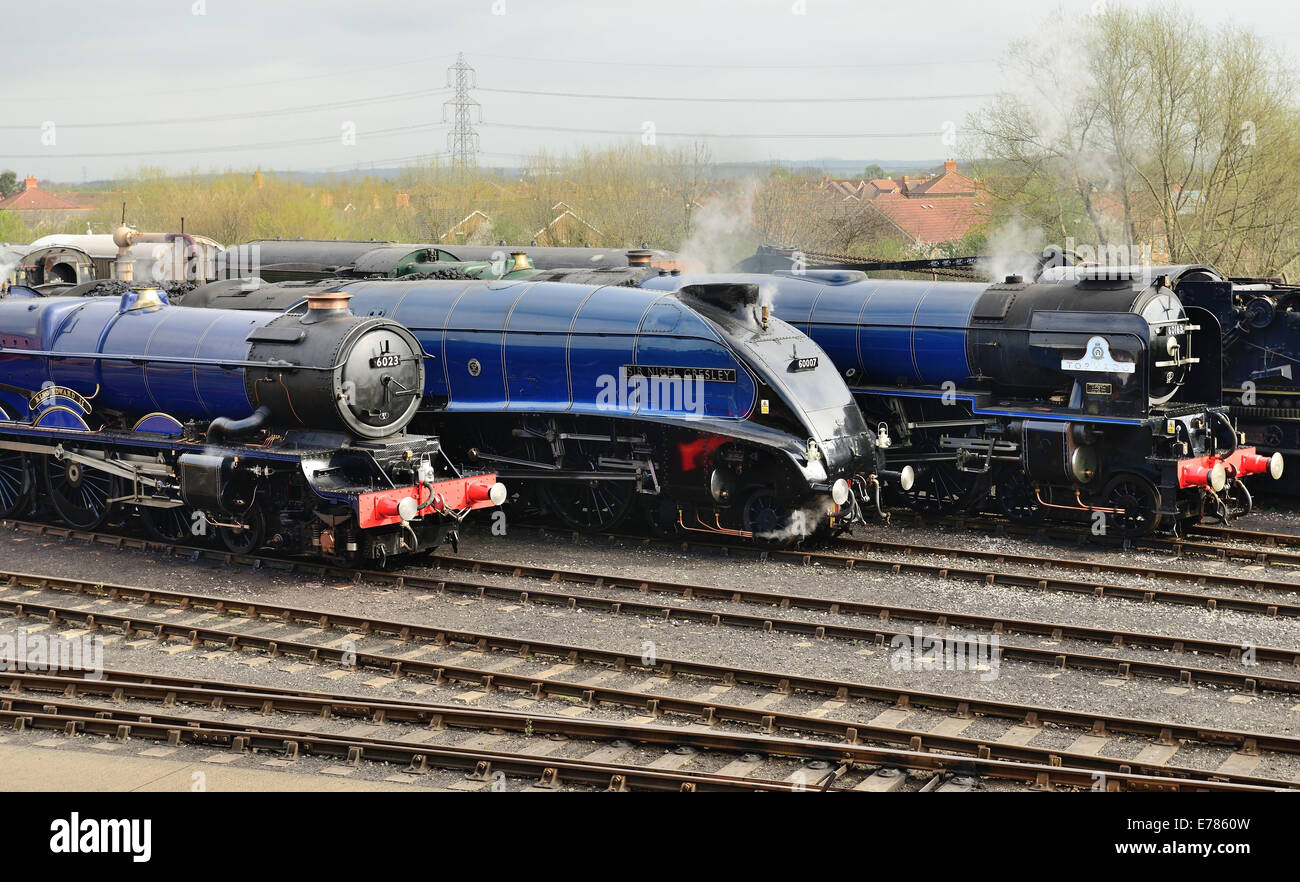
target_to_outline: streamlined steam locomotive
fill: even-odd
[[[194,541],[215,533],[228,549],[243,554],[264,546],[350,563],[385,560],[456,541],[456,525],[468,511],[501,503],[506,491],[490,473],[439,480],[440,440],[404,432],[418,411],[425,380],[424,352],[412,333],[388,319],[353,315],[342,296],[314,298],[299,315],[174,308],[156,288],[97,298],[5,298],[0,310],[0,517],[28,516],[47,502],[62,521],[89,530],[134,509],[155,539]]]
[[[433,429],[471,461],[490,463],[513,485],[517,478],[536,488],[544,507],[569,528],[587,531],[613,530],[638,508],[660,532],[692,531],[780,543],[838,527],[878,507],[882,479],[910,482],[910,472],[886,473],[873,437],[842,379],[816,344],[760,306],[755,284],[691,285],[673,293],[550,282],[362,281],[264,284],[231,280],[200,287],[183,302],[203,307],[297,310],[305,297],[346,289],[359,314],[389,317],[412,331],[429,359],[419,426]]]
[[[1049,515],[1092,521],[1096,530],[1133,536],[1209,513],[1225,517],[1248,510],[1252,499],[1241,479],[1265,471],[1278,478],[1283,463],[1244,445],[1221,401],[1219,324],[1208,310],[1184,305],[1164,274],[1147,283],[1125,271],[1112,275],[1082,271],[1082,279],[1031,284],[1014,275],[997,284],[878,280],[856,271],[811,271],[770,276],[651,276],[641,285],[663,291],[708,280],[760,284],[777,314],[813,338],[837,365],[882,444],[890,443],[890,461],[914,464],[917,481],[902,495],[920,510],[974,510],[993,500],[1005,514],[1020,520]]]

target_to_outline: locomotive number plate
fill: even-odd
[[[369,363],[371,368],[391,368],[398,367],[402,360],[400,355],[391,354],[385,354],[371,358]]]
[[[1090,382],[1085,384],[1085,388],[1086,394],[1093,395],[1103,395],[1108,396],[1112,394],[1112,384],[1106,383],[1096,383]]]
[[[819,361],[819,357],[805,357],[793,359],[789,367],[789,371],[804,371],[813,370],[818,367]]]

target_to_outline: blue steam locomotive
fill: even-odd
[[[305,297],[346,289],[358,313],[390,318],[412,331],[429,358],[418,425],[433,428],[470,461],[489,463],[506,479],[527,481],[548,511],[570,528],[587,531],[613,530],[638,508],[662,532],[692,531],[779,543],[837,527],[879,507],[881,484],[888,477],[909,485],[911,472],[885,473],[874,437],[843,381],[819,347],[760,304],[753,284],[691,285],[672,293],[582,284],[515,282],[382,281],[288,282],[271,285],[233,279],[203,286],[184,298],[187,305],[233,309],[299,309]]]
[[[809,271],[771,275],[649,276],[640,285],[663,291],[708,281],[756,284],[777,315],[804,331],[823,348],[845,378],[883,446],[891,443],[890,460],[915,465],[916,481],[902,496],[919,510],[975,510],[993,501],[1004,514],[1023,521],[1049,515],[1092,522],[1095,532],[1135,535],[1213,513],[1224,518],[1250,509],[1251,497],[1241,479],[1265,471],[1279,478],[1283,463],[1244,444],[1221,401],[1220,324],[1209,310],[1183,303],[1164,274],[1148,281],[1131,274],[1081,271],[1076,279],[1029,283],[1015,275],[998,284],[925,282],[871,279],[856,271]]]
[[[501,503],[506,491],[491,474],[439,479],[440,440],[404,432],[418,411],[426,374],[420,342],[392,320],[353,315],[343,297],[314,298],[299,315],[176,308],[155,288],[102,298],[8,297],[0,306],[0,517],[25,516],[47,501],[59,518],[76,528],[93,529],[134,509],[154,538],[192,541],[214,533],[231,551],[248,552],[267,545],[293,553],[309,553],[339,562],[381,561],[456,541],[456,525],[468,511]]]

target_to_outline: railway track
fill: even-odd
[[[931,527],[942,524],[961,530],[998,536],[1021,537],[1038,541],[1090,547],[1100,551],[1138,549],[1164,552],[1178,558],[1195,557],[1224,561],[1237,561],[1268,566],[1300,567],[1300,543],[1295,535],[1200,524],[1189,529],[1185,535],[1176,537],[1153,536],[1132,538],[1120,543],[1112,540],[1098,541],[1085,531],[1052,525],[1020,524],[992,516],[924,516],[913,513],[896,513],[895,520],[923,527]],[[1223,541],[1254,543],[1256,547],[1225,545]],[[1277,550],[1285,547],[1297,547],[1297,551]]]
[[[1152,580],[1161,579],[1234,589],[1300,594],[1299,583],[1238,576],[1195,573],[1180,570],[1095,562],[869,539],[840,539],[841,543],[865,552],[893,552],[902,558],[865,557],[828,551],[777,549],[754,552],[763,558],[852,569],[925,576],[943,581],[961,581],[978,585],[1008,587],[1210,609],[1278,617],[1300,617],[1300,599],[1230,596],[1087,579],[1073,579],[915,561],[914,557],[929,555],[953,559],[965,558],[1051,570],[1079,571],[1095,574],[1112,573]],[[0,528],[118,548],[135,548],[184,556],[311,572],[340,571],[322,564],[236,553],[199,546],[180,546],[108,532],[90,532],[31,522],[0,520]],[[427,561],[443,568],[556,578],[581,584],[613,583],[608,577],[588,572],[505,563],[434,553]],[[662,544],[677,548],[703,547],[730,554],[740,550],[734,545],[692,542]],[[836,603],[809,597],[806,609],[825,610]],[[629,540],[644,544],[655,541],[644,537],[611,535],[610,540]],[[665,591],[675,592],[674,583],[640,579],[641,584],[665,586]],[[685,586],[695,588],[694,597],[719,592],[706,586]],[[797,604],[794,594],[781,606]],[[756,599],[761,592],[748,592]],[[546,528],[536,528],[545,536]]]
[[[1024,763],[1041,760],[1100,773],[1133,774],[1135,764],[1159,777],[1184,771],[1161,764],[1176,752],[1175,739],[1234,747],[1247,758],[1265,749],[1293,753],[1300,745],[1293,739],[1248,733],[1221,731],[939,695],[855,683],[801,677],[669,659],[649,663],[634,654],[476,634],[278,607],[253,607],[189,595],[184,610],[206,609],[260,620],[264,616],[321,629],[340,626],[371,636],[395,636],[404,643],[426,640],[439,648],[458,643],[473,651],[510,653],[524,658],[545,657],[573,666],[589,663],[619,672],[639,671],[667,680],[675,676],[697,677],[730,686],[742,684],[770,688],[781,694],[802,692],[832,697],[837,703],[858,700],[887,701],[898,707],[950,708],[959,719],[981,714],[1020,721],[1030,731],[1047,724],[1089,727],[1089,736],[1103,740],[1111,732],[1133,732],[1155,738],[1166,750],[1162,761],[1106,759],[1084,751],[1023,748],[1023,738],[994,744],[953,734],[901,730],[897,727],[776,713],[769,710],[722,705],[712,694],[707,701],[678,698],[639,690],[615,690],[590,681],[574,683],[411,656],[409,652],[402,656],[178,623],[65,608],[56,609],[0,598],[0,606],[22,616],[43,608],[47,620],[91,628],[112,627],[131,637],[145,635],[156,641],[178,638],[193,645],[218,645],[232,651],[252,650],[319,663],[330,662],[357,669],[377,669],[394,678],[409,675],[427,678],[435,684],[469,684],[485,691],[511,689],[539,699],[557,696],[592,706],[606,703],[638,708],[652,717],[667,713],[690,715],[712,726],[724,721],[741,722],[771,732],[784,730],[841,738],[851,744],[866,740],[907,745],[907,749],[922,753],[940,749],[969,757]],[[130,593],[97,584],[89,593],[130,601]],[[159,592],[133,588],[151,602],[159,602]],[[1218,770],[1209,777],[1226,777]]]
[[[541,788],[556,788],[572,782],[611,790],[768,791],[797,792],[806,789],[829,789],[835,776],[827,776],[824,786],[703,772],[647,768],[637,765],[565,759],[514,752],[412,743],[363,735],[326,735],[302,728],[234,726],[187,716],[127,712],[43,698],[35,702],[10,698],[0,702],[0,720],[16,730],[51,729],[70,735],[98,735],[119,739],[141,738],[176,745],[184,743],[221,747],[243,753],[268,753],[295,759],[303,755],[342,759],[354,765],[364,761],[403,764],[415,772],[436,768],[468,771],[467,777],[488,782],[497,773],[518,777],[533,776]]]
[[[119,705],[132,700],[158,704],[169,710],[184,704],[211,710],[250,709],[262,714],[285,713],[325,718],[360,717],[374,723],[404,723],[440,730],[450,728],[486,732],[607,742],[619,741],[679,749],[722,752],[756,759],[733,761],[723,768],[759,764],[767,758],[819,762],[836,771],[811,784],[804,775],[782,781],[752,775],[709,775],[701,788],[698,773],[667,779],[686,789],[827,789],[846,777],[863,777],[865,789],[876,789],[865,779],[882,777],[881,770],[904,770],[1022,782],[1041,787],[1062,786],[1115,789],[1199,790],[1296,789],[1300,782],[1241,773],[1182,768],[1023,745],[988,743],[958,736],[858,729],[858,734],[879,744],[902,743],[907,747],[872,746],[858,741],[814,741],[720,730],[637,724],[454,705],[391,701],[117,671],[107,671],[101,680],[27,672],[2,675],[10,690],[0,695],[0,718],[15,727],[62,728],[66,734],[102,734],[125,740],[142,724],[163,726],[173,745],[186,736],[174,734],[176,727],[195,728],[195,718],[126,711]],[[554,787],[559,770],[555,763],[525,752],[461,751],[436,745],[427,753],[423,746],[385,737],[345,738],[283,726],[227,724],[200,719],[210,729],[187,739],[242,750],[256,749],[360,759],[407,762],[417,771],[428,766],[475,769],[473,776],[482,781],[504,757],[540,773],[540,781]],[[647,786],[638,776],[639,766],[621,764],[609,779],[611,789]],[[584,783],[598,783],[612,764],[604,762],[594,769],[582,761]],[[88,706],[73,699],[108,698],[116,707]],[[1297,741],[1284,738],[1290,751],[1300,751]],[[665,789],[659,775],[648,789]],[[144,737],[158,737],[158,729],[150,728]]]
[[[939,628],[973,627],[998,637],[998,658],[1108,673],[1124,678],[1139,676],[1173,680],[1183,685],[1212,684],[1249,692],[1269,691],[1300,694],[1300,679],[1271,675],[1250,669],[1266,661],[1300,667],[1300,651],[1063,624],[840,601],[838,612],[875,618],[874,625],[856,626],[654,603],[639,599],[641,591],[630,592],[632,597],[613,597],[380,572],[322,568],[335,575],[439,593],[454,593],[605,611],[617,615],[639,615],[667,621],[672,619],[853,641],[880,647],[891,646],[897,637],[911,645],[918,631],[893,629],[887,624],[899,621],[932,624]],[[383,621],[365,617],[273,605],[245,604],[193,592],[108,584],[43,575],[0,572],[6,588],[26,588],[104,596],[145,605],[168,605],[181,608],[198,607],[255,618],[267,614],[292,622],[327,621],[365,633],[389,634],[403,639],[445,640],[448,629],[420,624]],[[1244,671],[1231,671],[1129,657],[1094,654],[1049,647],[1002,643],[999,636],[1005,633],[1035,635],[1058,641],[1067,638],[1108,644],[1116,648],[1129,647],[1162,650],[1177,654],[1204,653],[1242,662]],[[0,597],[0,609],[22,616],[41,611],[52,620],[80,614],[77,609],[39,601]],[[967,636],[931,631],[918,634],[924,640],[933,641],[937,652],[966,656],[973,641]],[[99,614],[92,617],[93,624],[130,629],[143,623],[139,617]],[[191,629],[148,619],[149,626],[165,629],[170,636],[183,636]],[[509,640],[498,635],[474,635],[468,642]],[[732,599],[753,592],[725,592]],[[581,648],[583,653],[600,651]]]
[[[962,581],[977,585],[1022,588],[1043,592],[1068,593],[1099,598],[1119,598],[1148,603],[1157,602],[1215,610],[1226,610],[1286,618],[1300,616],[1300,603],[1279,598],[1267,599],[1235,597],[1102,582],[1098,580],[1067,579],[893,559],[847,557],[840,554],[799,552],[800,563],[843,566],[848,569],[881,571],[896,575],[921,575],[941,581]],[[598,586],[627,585],[645,590],[683,593],[687,596],[734,600],[739,593],[748,602],[823,611],[854,606],[842,600],[684,584],[675,582],[621,577],[564,568],[500,562],[475,557],[434,554],[428,559],[434,566],[455,571],[486,572],[564,581]],[[1183,581],[1227,584],[1230,579],[1171,571],[1143,569],[1146,578],[1163,578],[1166,572],[1181,576]],[[1300,593],[1300,585],[1241,578],[1236,586]],[[961,556],[962,551],[913,545],[911,551],[918,555]],[[1022,563],[1028,567],[1035,560],[1027,556],[989,554],[1001,563]],[[1090,571],[1105,571],[1107,566],[1068,561]],[[1055,559],[1036,560],[1040,569],[1052,569],[1058,563]],[[875,545],[875,541],[864,541],[863,545]]]
[[[1203,605],[1213,600],[1240,611],[1291,616],[1297,615],[1297,602],[1282,601],[1276,614],[1270,610],[1272,602],[1157,589],[1080,579],[1032,578],[1019,574],[969,568],[927,565],[908,558],[923,556],[984,561],[1005,565],[1020,565],[1038,569],[1116,575],[1252,591],[1272,590],[1292,594],[1300,593],[1300,582],[1107,562],[923,544],[876,538],[839,537],[823,549],[799,548],[756,549],[733,543],[697,539],[667,540],[631,534],[605,534],[610,541],[625,541],[642,545],[655,544],[681,551],[704,549],[729,555],[751,555],[763,560],[780,560],[804,565],[901,571],[932,575],[948,572],[948,578],[984,581],[990,575],[1004,584],[1073,593],[1098,593],[1152,602],[1165,602],[1183,605]],[[1293,563],[1300,567],[1300,555],[1278,557],[1276,561],[1257,560],[1266,550],[1229,549],[1181,540],[1170,545],[1168,550],[1202,553],[1207,557],[1265,563]],[[992,534],[1007,532],[1039,540],[1054,536],[1074,539],[1078,545],[1084,537],[1075,533],[1053,533],[1044,528],[1014,530],[1016,526],[1000,520],[987,524],[980,522],[980,528]],[[567,531],[557,533],[552,527],[523,525],[526,529],[578,539],[582,535]],[[1097,545],[1094,550],[1120,552],[1120,547]],[[880,553],[900,555],[901,559],[879,558]],[[951,523],[967,528],[968,522],[954,518]],[[917,521],[931,527],[935,521]]]
[[[1040,726],[1049,719],[1053,725],[1076,725],[1105,733],[1130,731],[1143,732],[1166,744],[1172,739],[1182,740],[1197,740],[1197,732],[1206,733],[1205,742],[1223,745],[1236,745],[1247,757],[1260,749],[1274,749],[1265,746],[1271,737],[1248,733],[1214,732],[1151,722],[1099,717],[1088,714],[1063,714],[1047,709],[1024,710],[1011,705],[999,706],[985,702],[971,702],[944,696],[898,690],[885,690],[860,684],[835,684],[828,681],[812,681],[802,678],[787,678],[763,672],[727,672],[725,668],[702,667],[706,669],[713,668],[712,672],[720,682],[748,682],[774,686],[780,691],[814,691],[824,695],[848,696],[852,686],[856,697],[865,697],[873,688],[880,696],[889,693],[888,699],[904,707],[947,707],[963,717],[987,712],[1005,718],[1019,717],[1031,726]],[[786,728],[796,731],[842,737],[857,730],[864,737],[889,743],[906,744],[910,747],[924,745],[926,751],[936,749],[930,745],[934,737],[931,733],[913,733],[890,727],[873,727],[859,723],[847,726],[830,720],[753,711],[738,707],[722,707],[715,701],[711,703],[687,702],[661,695],[650,699],[640,693],[617,695],[608,690],[579,689],[567,696],[591,703],[613,702],[643,707],[651,713],[686,713],[710,723],[726,719],[760,723],[766,730],[777,731]],[[460,590],[487,596],[500,587],[470,583],[453,583],[447,580],[432,580],[389,573],[370,573],[358,574],[348,570],[333,570],[315,563],[304,564],[276,559],[254,558],[242,558],[222,552],[205,549],[181,549],[178,553],[203,554],[234,563],[242,563],[257,567],[272,567],[289,570],[301,570],[314,573],[332,572],[336,574],[342,573],[354,579],[374,579],[411,587],[436,587],[440,590]],[[619,587],[633,589],[643,594],[647,591],[666,588],[689,597],[694,596],[690,589],[706,587],[679,585],[675,583],[646,583],[640,580],[622,580],[569,570],[557,570],[547,569],[543,572],[530,572],[539,568],[523,568],[526,572],[518,572],[518,566],[481,561],[461,561],[455,558],[446,558],[448,562],[482,571],[495,571],[510,575],[548,576],[553,581],[590,577],[596,587],[609,587],[620,581],[628,583]],[[146,547],[157,550],[172,548],[128,537],[111,536],[32,525],[40,533],[118,547]],[[384,633],[384,627],[393,627],[399,623],[376,623],[350,617],[340,617],[315,611],[294,610],[289,612],[291,620],[296,615],[301,623],[326,621],[330,624],[339,624],[369,633]],[[459,682],[472,682],[490,688],[511,688],[510,684],[504,683],[501,672],[495,672],[458,667],[451,669],[443,669],[444,682],[460,678]],[[190,595],[188,600],[168,592],[161,592],[115,586],[118,599],[128,599],[127,594],[136,591],[151,595],[149,602],[173,603],[178,606],[202,606],[205,602],[214,604],[213,608],[222,609],[220,599]],[[115,624],[131,633],[138,633],[142,630],[162,639],[177,632],[166,623],[136,618],[134,625],[125,617]],[[319,661],[321,647],[280,643],[269,641],[253,647],[276,653],[305,655]],[[205,629],[200,637],[203,642],[218,642],[237,649],[250,647],[249,635]],[[662,670],[666,676],[672,676],[674,671],[695,676],[707,676],[708,672],[689,662],[667,661],[655,667],[657,671]],[[224,611],[245,615],[267,615],[278,616],[280,608],[249,608],[245,605],[224,601]],[[402,671],[403,659],[375,655],[357,661],[363,665],[385,667],[395,671]],[[543,602],[563,602],[567,605],[576,605],[577,600],[570,595],[559,592],[534,592],[533,597]],[[740,592],[746,602],[765,602],[771,605],[780,606],[782,596],[763,592]],[[973,749],[975,758],[980,758],[981,747],[987,748],[988,744],[964,743],[959,737],[945,747],[954,751]],[[548,694],[555,686],[549,682],[538,691],[540,681],[534,680],[530,686],[518,682],[512,686],[536,695]],[[499,647],[500,638],[483,635],[467,635],[478,638],[473,645],[486,649]],[[1200,678],[1204,672],[1180,669],[1179,678],[1181,682],[1207,682]],[[1238,685],[1252,690],[1271,687],[1249,677],[1235,679]],[[851,614],[880,616],[882,608],[877,605],[866,605],[870,609],[854,610]],[[641,613],[661,617],[665,608],[660,605],[645,605],[651,609],[641,609]],[[1046,752],[1047,764],[1062,762],[1062,754],[1069,751]],[[77,616],[78,610],[54,609],[55,620],[62,616]],[[1115,666],[1116,659],[1101,659],[1108,667],[1103,669],[1122,673],[1124,668]],[[1023,763],[1032,762],[1034,751],[1006,761]],[[989,759],[1006,756],[1005,748],[998,748],[984,754]],[[100,614],[100,620],[82,620],[94,626],[114,624]],[[584,655],[594,651],[574,646],[566,659],[577,658],[572,651]],[[719,594],[713,595],[713,599],[735,599],[736,592],[726,590],[726,598]],[[1157,777],[1168,772],[1157,764],[1150,767]],[[191,628],[181,628],[182,636],[194,637],[197,633]],[[636,666],[628,655],[623,661],[624,669]],[[1295,664],[1294,654],[1285,656],[1278,654],[1276,660],[1289,660]],[[899,633],[874,628],[872,634],[890,634]],[[509,589],[501,589],[511,592],[500,596],[519,597],[519,593]],[[670,607],[667,615],[675,615],[680,611],[678,607]],[[1082,768],[1088,768],[1087,761],[1081,758],[1076,760]],[[606,659],[606,663],[618,668],[620,662]],[[717,611],[708,611],[712,621],[716,621]],[[1073,665],[1087,667],[1077,659],[1071,659]],[[1143,672],[1129,670],[1125,675],[1132,676]],[[527,642],[521,642],[524,653],[529,651]],[[1278,749],[1288,752],[1292,749],[1289,744]],[[1275,785],[1279,783],[1265,780],[1261,785]],[[1295,686],[1286,684],[1283,691],[1290,691]],[[388,633],[400,636],[400,631],[389,630]],[[1164,676],[1170,674],[1169,666],[1165,666]],[[1226,644],[1218,648],[1232,652]],[[818,603],[826,599],[812,598],[813,602]],[[95,594],[106,586],[96,586]],[[771,622],[771,618],[763,618],[763,622]],[[981,709],[972,712],[972,706]],[[456,635],[457,640],[466,635]],[[823,611],[832,612],[827,606]],[[599,690],[601,698],[595,698]],[[917,743],[912,739],[923,739]],[[694,611],[702,614],[706,611]]]
[[[676,605],[670,606],[633,599],[548,590],[544,588],[520,589],[490,583],[351,569],[203,549],[161,545],[166,549],[190,552],[190,557],[206,554],[230,563],[305,571],[399,586],[596,610],[812,636],[884,644],[898,637],[911,638],[914,634],[886,627],[890,622],[977,629],[992,635],[1015,634],[1103,643],[1113,647],[1144,648],[1178,654],[1206,654],[1239,661],[1248,652],[1251,663],[1274,662],[1300,668],[1300,651],[1111,629],[860,602],[840,599],[614,576],[569,569],[436,555],[430,561],[446,568],[575,583],[599,589],[635,592],[635,598],[654,592],[699,599],[814,611],[831,615],[873,619],[871,626],[855,626]],[[1299,691],[1293,678],[1261,677],[1249,671],[1231,672],[1003,643],[1000,648],[1004,658],[1110,672],[1122,676],[1152,676],[1176,679],[1183,684],[1210,683],[1254,692],[1261,688],[1287,692]],[[956,576],[983,583],[1050,590],[1054,580],[898,562],[888,564],[890,573],[923,572],[944,580]],[[26,526],[35,532],[120,547],[132,544],[129,537],[100,533],[82,533],[34,524]],[[1096,597],[1116,596],[1150,598],[1158,592],[1121,586],[1107,595],[1108,586],[1070,581],[1074,591]],[[1208,609],[1237,609],[1231,599],[1197,594],[1198,604]],[[1292,614],[1293,605],[1260,604],[1267,615]],[[924,634],[942,642],[944,650],[957,647],[949,634]],[[175,595],[169,602],[183,602],[183,595]],[[49,585],[61,584],[60,580],[47,578]],[[81,586],[82,580],[61,580]]]

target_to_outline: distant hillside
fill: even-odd
[[[869,159],[855,160],[829,157],[809,160],[773,160],[765,162],[719,162],[714,164],[715,177],[723,179],[765,176],[774,166],[797,170],[819,170],[836,177],[849,177],[859,175],[867,167],[874,164],[890,173],[923,171],[942,167],[942,158],[925,160]],[[362,168],[327,173],[321,172],[281,171],[270,169],[263,170],[284,179],[308,184],[331,179],[336,181],[363,178],[393,179],[410,170],[409,167]],[[112,179],[83,182],[50,182],[50,188],[76,190],[99,190],[112,188],[117,182]],[[483,166],[481,170],[511,177],[519,176],[520,168]],[[213,173],[205,177],[218,178],[222,173]]]

